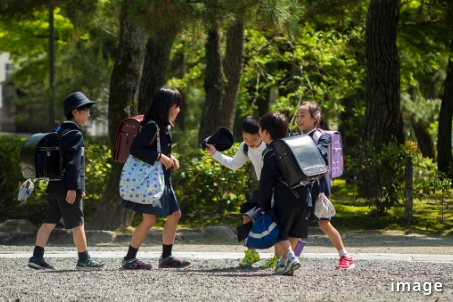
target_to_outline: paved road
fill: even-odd
[[[36,271],[25,267],[33,246],[0,246],[0,301],[434,301],[453,301],[453,239],[449,237],[434,237],[419,235],[408,236],[400,233],[380,234],[344,234],[344,240],[356,263],[356,269],[345,271],[334,270],[338,257],[327,237],[321,235],[311,236],[301,258],[303,265],[293,276],[274,276],[271,269],[260,269],[259,265],[272,254],[270,249],[261,253],[262,260],[251,268],[239,268],[238,264],[243,255],[244,248],[239,244],[219,245],[175,244],[174,255],[192,261],[192,265],[182,270],[160,269],[154,268],[150,271],[126,271],[119,268],[127,246],[107,244],[91,246],[90,251],[93,257],[106,262],[106,270],[86,272],[75,270],[75,252],[73,246],[48,246],[45,257],[60,270],[54,271]],[[159,244],[146,245],[139,251],[139,257],[156,267],[161,248]]]

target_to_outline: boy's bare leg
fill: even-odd
[[[162,241],[164,245],[172,245],[174,242],[177,226],[182,214],[180,210],[178,210],[167,217],[166,223],[165,223],[163,231],[163,237]]]
[[[288,250],[286,249],[288,248],[283,248],[280,243],[284,241],[279,241],[275,246],[275,255],[279,256],[277,257],[282,257],[286,259],[286,254],[290,252],[294,251],[298,242],[299,242],[299,238],[297,238],[289,237],[289,240],[283,240],[289,242],[289,247],[292,249]]]
[[[84,228],[84,224],[80,226],[75,227],[72,229],[73,233],[73,240],[76,246],[78,252],[81,253],[87,251],[87,243],[86,236]]]
[[[142,222],[137,226],[133,234],[130,242],[130,246],[137,249],[140,247],[149,231],[155,223],[156,221],[156,216],[154,215],[147,214],[143,214]]]
[[[328,236],[332,243],[338,251],[344,249],[344,245],[341,236],[337,230],[332,226],[329,220],[321,220],[319,221],[318,222],[319,226],[324,233]]]
[[[41,247],[46,247],[50,234],[52,231],[56,226],[56,224],[43,223],[37,233],[36,244],[34,245]]]

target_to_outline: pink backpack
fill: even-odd
[[[320,136],[324,134],[329,137],[330,141],[328,148],[328,159],[329,175],[330,179],[338,177],[342,175],[344,171],[343,155],[342,140],[341,135],[339,131],[328,131],[318,128],[313,135],[313,139],[316,144]]]

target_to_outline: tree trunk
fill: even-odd
[[[244,42],[244,20],[243,16],[240,16],[237,22],[229,27],[227,31],[225,59],[223,64],[225,76],[227,81],[225,85],[225,93],[223,102],[222,113],[220,116],[220,124],[225,126],[230,129],[233,129],[234,125],[235,116],[238,92],[240,87],[241,79],[243,70]]]
[[[405,216],[406,223],[407,227],[412,225],[413,217],[413,166],[412,159],[409,157],[406,158],[405,177]]]
[[[124,0],[122,4],[120,19],[120,29],[118,54],[112,72],[110,86],[110,93],[108,109],[108,122],[110,145],[113,146],[118,125],[129,114],[124,110],[127,105],[134,109],[135,99],[138,87],[143,60],[145,36],[143,30],[135,25],[128,15],[129,0]],[[109,176],[107,188],[100,202],[100,204],[87,229],[92,229],[113,230],[130,226],[134,211],[127,210],[119,204],[121,200],[118,188],[122,165],[114,162]]]
[[[205,95],[205,102],[203,108],[199,132],[199,142],[200,142],[213,133],[220,125],[220,115],[222,114],[221,109],[223,106],[223,101],[225,89],[224,84],[224,77],[220,47],[220,36],[219,29],[216,28],[209,31],[207,40],[205,45],[206,59],[206,66],[204,83]]]
[[[423,122],[417,122],[412,120],[411,123],[413,129],[417,140],[418,146],[420,150],[423,157],[432,158],[430,159],[435,159],[435,148],[434,143],[432,137],[429,132],[429,123],[427,126],[427,123]]]
[[[180,79],[182,79],[186,73],[186,56],[183,51],[184,46],[179,49],[179,50],[175,52],[173,59],[170,64],[171,66],[171,76]],[[185,89],[181,89],[180,92],[183,100],[181,104],[180,111],[177,118],[175,122],[176,126],[179,130],[184,131],[186,122],[186,118],[189,114],[188,109],[189,108],[187,102]],[[184,42],[179,42],[182,43]]]
[[[386,144],[392,141],[397,141],[399,128],[400,112],[400,62],[396,43],[397,29],[397,25],[399,17],[400,4],[400,0],[371,0],[368,13],[366,27],[366,54],[367,68],[366,91],[366,106],[364,126],[362,137],[364,141],[371,140],[378,151],[382,144]]]
[[[157,90],[165,84],[167,66],[169,61],[171,49],[177,32],[167,31],[167,33],[158,37],[149,37],[146,45],[146,49],[138,97],[138,113],[145,113],[151,104],[153,96]]]
[[[452,129],[453,105],[453,52],[450,53],[447,75],[445,82],[444,95],[443,94],[439,117],[437,150],[438,152],[438,170],[445,173],[449,178],[453,178],[453,161],[451,141],[452,137],[451,135]],[[452,48],[453,50],[453,43]]]

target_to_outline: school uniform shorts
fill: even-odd
[[[280,231],[280,235],[279,237],[280,241],[284,240],[288,240],[289,237],[296,238],[308,238],[308,232],[310,209],[312,207],[302,206],[304,207],[299,207],[292,210],[286,210],[282,211],[277,208],[274,208],[275,217],[277,221]]]
[[[56,224],[63,218],[65,229],[71,229],[84,224],[83,205],[83,201],[80,190],[76,190],[76,198],[74,203],[70,204],[65,200],[67,192],[62,191],[56,192],[47,191],[48,205],[45,214],[44,223]]]

